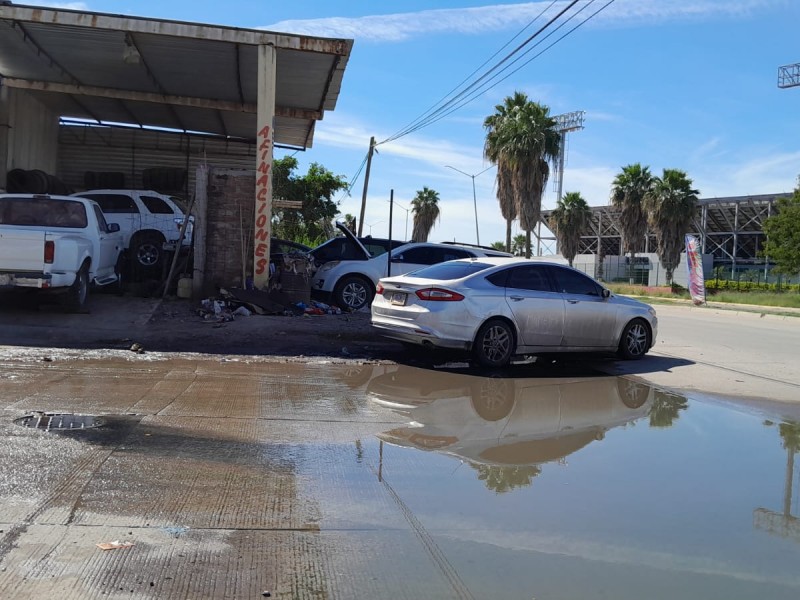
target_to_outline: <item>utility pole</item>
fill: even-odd
[[[358,237],[362,237],[363,231],[363,224],[365,216],[365,211],[372,158],[374,151],[376,145],[374,135],[370,140],[364,183],[363,188],[362,199],[359,222],[358,223]]]

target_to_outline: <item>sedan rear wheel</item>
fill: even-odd
[[[618,355],[624,359],[633,360],[637,360],[642,358],[650,348],[650,334],[649,329],[646,323],[640,319],[635,319],[626,325],[620,340],[618,350]]]
[[[334,302],[341,308],[355,311],[371,304],[373,293],[371,286],[361,277],[349,276],[337,284],[334,294]]]
[[[514,333],[511,327],[504,321],[495,319],[487,322],[482,325],[477,334],[473,346],[473,352],[476,362],[485,367],[502,367],[507,365],[510,361],[515,349]]]

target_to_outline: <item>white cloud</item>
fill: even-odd
[[[517,29],[528,24],[545,10],[544,15],[536,21],[536,26],[542,25],[564,8],[567,2],[559,2],[548,9],[549,2],[530,2],[517,4],[502,4],[465,8],[426,10],[417,12],[357,17],[334,17],[305,20],[287,20],[262,27],[262,29],[328,37],[354,38],[376,42],[398,42],[425,35],[448,34],[477,34]],[[786,0],[618,0],[591,21],[591,26],[645,24],[684,19],[703,19],[744,16],[772,7],[786,4]],[[595,9],[591,6],[570,23],[576,24],[591,14]]]

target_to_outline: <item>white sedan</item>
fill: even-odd
[[[484,257],[452,261],[430,266],[405,275],[380,279],[372,306],[372,324],[382,335],[408,343],[434,347],[469,350],[481,366],[498,367],[508,364],[515,355],[572,352],[616,352],[625,359],[641,359],[655,342],[657,331],[656,312],[651,306],[633,299],[614,295],[595,280],[581,272],[563,265],[521,258],[498,258]]]

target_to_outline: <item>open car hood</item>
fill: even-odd
[[[367,260],[373,257],[370,253],[358,239],[344,224],[337,222],[334,226],[342,232],[345,237],[349,240],[358,248],[363,252]]]

